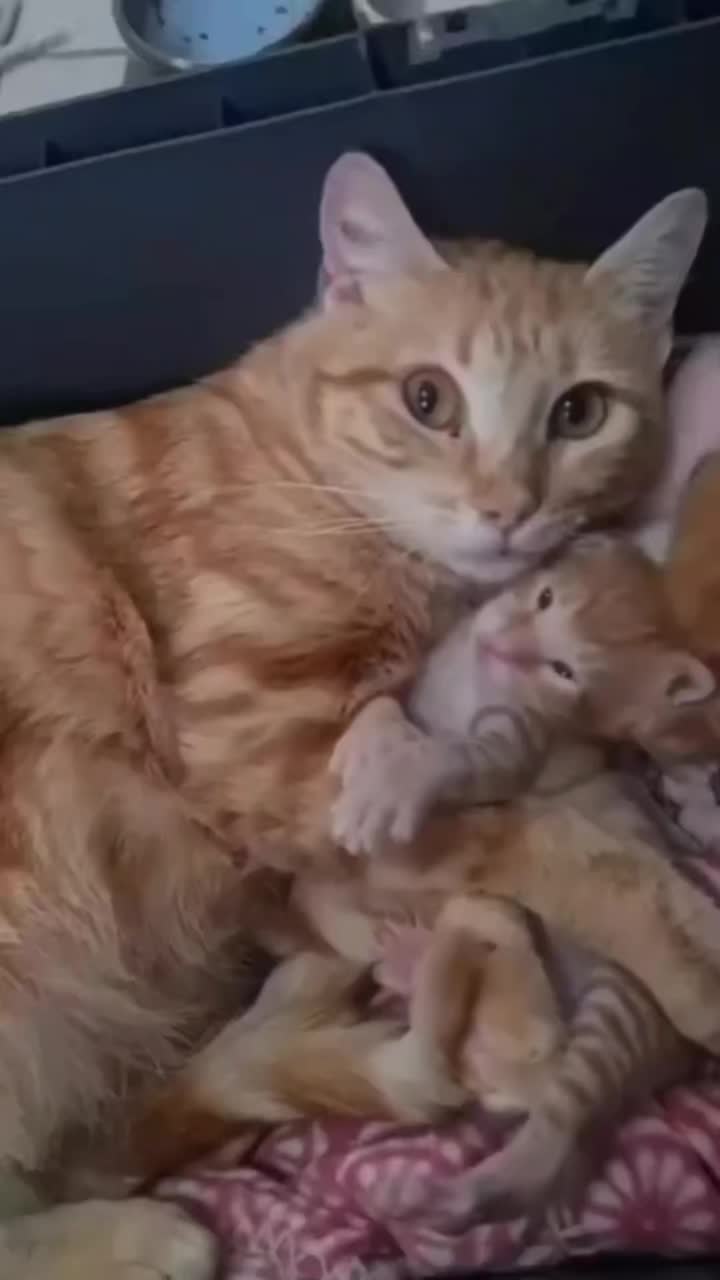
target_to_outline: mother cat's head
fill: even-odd
[[[705,229],[707,201],[699,190],[680,191],[654,208],[590,267],[545,261],[495,245],[433,246],[420,232],[385,172],[366,155],[345,155],[329,172],[322,200],[322,315],[312,322],[312,415],[315,445],[325,452],[336,482],[355,492],[354,505],[380,521],[405,545],[479,583],[500,583],[567,539],[583,523],[601,521],[620,512],[647,488],[662,452],[661,369],[669,349],[673,309]]]

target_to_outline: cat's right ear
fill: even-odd
[[[662,361],[669,355],[672,338],[672,318],[677,301],[701,242],[708,219],[708,201],[700,189],[687,189],[676,192],[652,208],[629,231],[598,258],[587,273],[588,280],[607,278],[620,305],[633,318],[656,335]]]
[[[320,299],[327,306],[337,302],[362,301],[365,288],[381,275],[397,275],[446,267],[445,263],[415,223],[395,186],[383,168],[369,156],[361,153],[346,153],[333,164],[326,177],[320,206],[320,235],[323,252],[323,260],[319,280]]]

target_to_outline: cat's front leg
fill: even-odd
[[[378,697],[369,702],[356,716],[339,742],[331,759],[330,770],[339,780],[340,790],[332,812],[332,836],[351,854],[373,854],[388,840],[400,843],[408,842],[416,835],[428,811],[437,800],[460,785],[468,773],[465,753],[442,741],[431,738],[410,722],[398,702],[390,697]]]
[[[65,1205],[16,1217],[0,1224],[0,1275],[6,1280],[110,1280],[211,1280],[216,1274],[218,1255],[217,1243],[206,1229],[193,1222],[175,1206],[145,1199],[133,1199],[120,1202],[91,1201]]]

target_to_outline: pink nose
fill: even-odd
[[[483,509],[481,513],[484,519],[493,524],[503,532],[510,532],[524,522],[537,508],[538,502],[530,491],[524,489],[517,491],[495,506]]]

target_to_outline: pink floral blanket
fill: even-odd
[[[398,1280],[406,1276],[429,1276],[453,1269],[528,1267],[555,1262],[574,1255],[625,1250],[671,1254],[717,1253],[720,1248],[720,1071],[713,1065],[699,1082],[676,1089],[627,1122],[617,1136],[604,1167],[574,1212],[551,1210],[539,1219],[479,1225],[462,1235],[423,1221],[428,1186],[483,1160],[499,1145],[497,1130],[481,1114],[452,1121],[441,1128],[404,1128],[378,1123],[306,1123],[279,1128],[239,1159],[227,1148],[210,1167],[164,1182],[160,1194],[178,1199],[216,1229],[224,1249],[223,1280]],[[682,855],[682,866],[720,904],[720,849],[707,846],[707,813],[716,807],[717,780],[709,776],[702,800],[702,847],[692,828],[699,792],[697,778],[684,798],[673,780],[672,797],[663,795],[663,778],[652,777],[652,794],[696,846]]]

